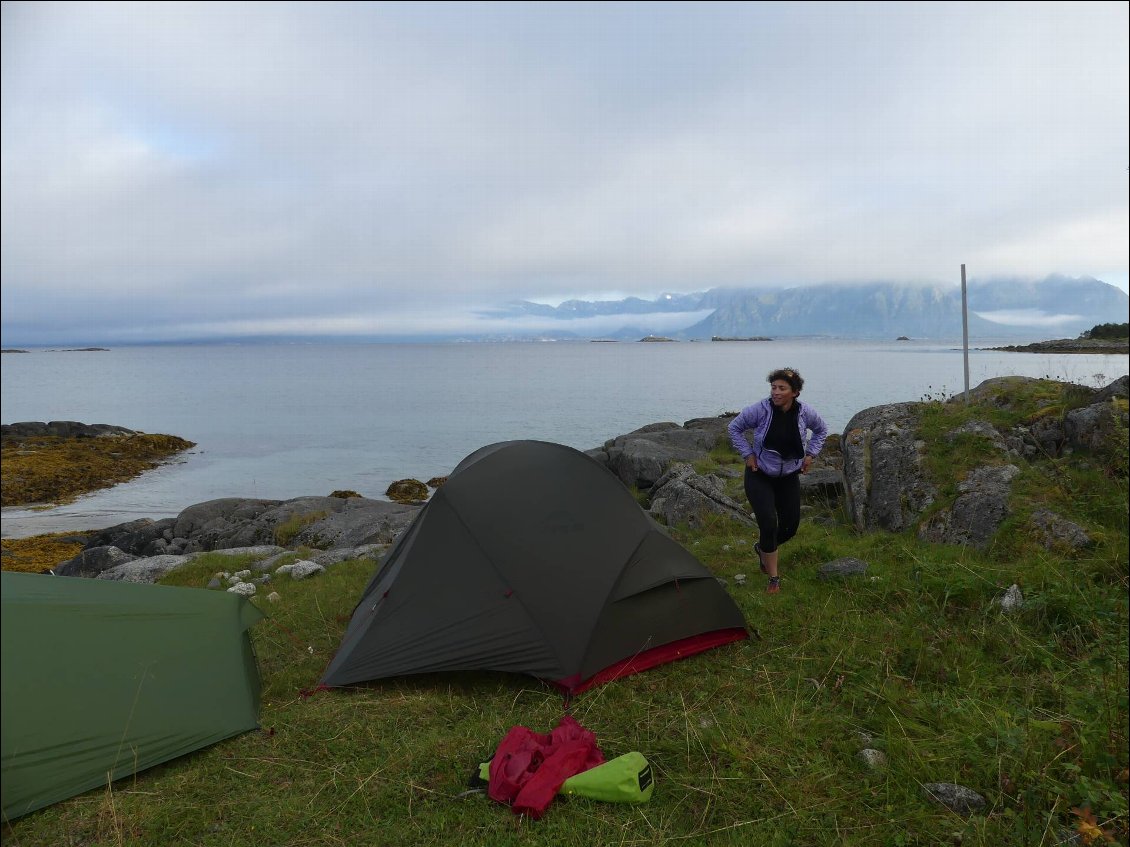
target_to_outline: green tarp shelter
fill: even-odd
[[[656,524],[617,477],[589,455],[558,443],[524,440],[489,445],[464,458],[390,550],[362,594],[338,651],[321,682],[334,687],[398,675],[458,670],[488,670],[530,674],[575,694],[593,685],[748,637],[743,614],[711,572]]]
[[[2,602],[2,691],[2,781],[3,817],[9,820],[258,726],[259,674],[248,631],[264,615],[244,597],[224,592],[112,581],[2,572]]]

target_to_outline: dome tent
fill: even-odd
[[[322,678],[323,686],[341,686],[393,676],[459,670],[487,670],[529,674],[574,694],[605,681],[748,637],[744,616],[720,584],[694,556],[664,533],[612,472],[590,457],[564,445],[526,440],[486,445],[463,460],[388,552],[360,598],[337,653]]]

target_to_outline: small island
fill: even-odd
[[[1067,353],[1123,355],[1130,353],[1130,323],[1115,324],[1110,323],[1097,325],[1090,330],[1085,331],[1076,339],[1057,339],[1038,342],[1025,345],[1012,345],[987,349],[1014,352],[1052,353]]]

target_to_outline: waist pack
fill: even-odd
[[[758,470],[769,476],[780,477],[796,473],[803,467],[803,457],[794,459],[786,459],[777,451],[770,449],[763,449],[757,457]]]

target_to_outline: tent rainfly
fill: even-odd
[[[692,555],[657,526],[615,475],[586,454],[562,445],[526,439],[485,446],[463,460],[392,547],[364,590],[337,653],[322,678],[323,686],[340,686],[393,676],[459,670],[488,670],[527,674],[552,683],[570,693],[749,636],[742,613],[714,576]]]
[[[3,817],[8,820],[257,727],[260,677],[247,630],[264,615],[244,597],[227,593],[146,584],[2,572],[2,694],[2,784]]]

